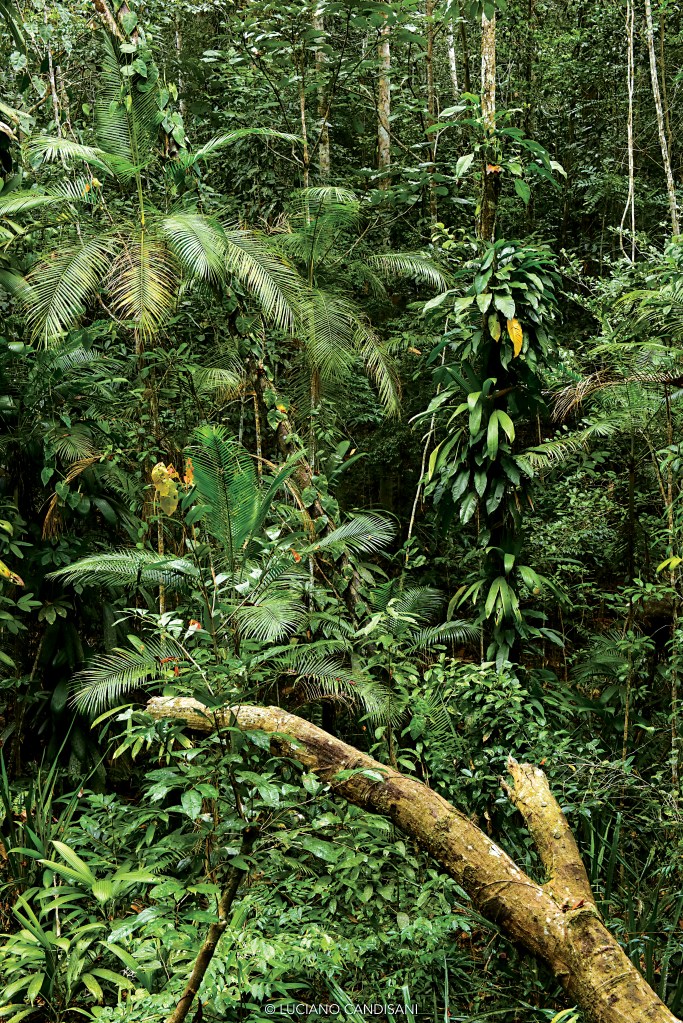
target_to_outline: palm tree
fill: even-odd
[[[320,186],[300,190],[294,194],[276,242],[283,254],[299,271],[309,288],[302,298],[299,315],[300,345],[294,355],[291,379],[295,406],[300,416],[306,416],[312,425],[312,415],[323,396],[344,394],[359,359],[376,386],[386,410],[392,414],[398,410],[400,389],[395,363],[389,350],[360,309],[354,295],[359,288],[388,303],[387,283],[400,277],[441,290],[448,285],[448,276],[426,255],[416,252],[371,254],[362,245],[361,225],[364,213],[360,200],[350,189],[332,186]],[[315,441],[312,426],[309,430],[309,457],[314,461]]]
[[[173,675],[165,665],[184,666],[194,687],[205,689],[214,668],[231,662],[235,674],[247,679],[251,688],[230,694],[245,699],[277,689],[278,697],[293,706],[321,699],[341,699],[377,717],[384,715],[386,689],[351,661],[353,625],[345,619],[343,604],[309,567],[325,557],[332,562],[351,552],[371,553],[383,548],[393,536],[393,526],[376,514],[357,515],[324,536],[308,535],[299,529],[279,529],[273,538],[264,528],[276,496],[283,487],[291,488],[295,461],[284,466],[268,481],[259,482],[252,459],[220,426],[198,428],[191,454],[192,478],[182,495],[184,553],[178,556],[140,548],[99,551],[57,571],[50,576],[81,586],[98,586],[148,595],[148,609],[134,612],[146,628],[145,642],[94,658],[75,680],[75,701],[80,710],[94,712],[138,687]],[[190,607],[203,605],[202,622],[193,625],[210,644],[213,656],[209,669],[200,669],[186,642],[190,633],[175,612],[153,614],[151,591],[160,586],[186,600]]]
[[[141,355],[148,340],[159,333],[175,310],[180,295],[189,286],[218,286],[235,276],[256,299],[265,316],[284,329],[291,329],[300,285],[296,275],[258,235],[222,224],[219,218],[201,213],[194,202],[181,200],[165,211],[159,210],[146,188],[147,177],[162,158],[157,143],[160,115],[158,77],[155,66],[148,61],[143,76],[121,52],[116,41],[105,37],[100,96],[96,105],[97,145],[89,146],[64,138],[38,137],[29,144],[32,155],[50,161],[58,157],[79,161],[89,173],[75,182],[79,195],[91,207],[90,219],[80,218],[74,204],[72,220],[77,239],[44,258],[28,276],[24,298],[32,337],[49,344],[78,322],[93,303],[99,302],[111,317],[134,332],[137,352]],[[186,172],[245,134],[276,135],[264,129],[243,129],[218,136],[180,162]],[[96,175],[120,187],[110,205],[109,190]]]

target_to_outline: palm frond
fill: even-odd
[[[199,579],[199,572],[191,562],[181,558],[170,558],[151,551],[132,549],[122,549],[116,552],[87,556],[50,574],[49,578],[62,579],[66,582],[87,585],[130,587],[144,585],[156,586],[163,585],[169,588],[177,588]]]
[[[165,674],[163,663],[170,655],[181,661],[184,657],[184,651],[170,636],[162,640],[146,640],[142,649],[115,649],[110,653],[93,658],[86,668],[76,674],[72,682],[72,701],[81,712],[92,714],[97,713],[123,696],[148,682],[163,678]]]
[[[159,225],[160,234],[166,238],[172,250],[188,276],[213,284],[223,280],[226,274],[226,241],[224,229],[217,220],[195,213],[176,213],[171,216],[163,218]]]
[[[301,141],[298,136],[262,127],[237,129],[214,136],[210,141],[206,143],[193,153],[185,153],[181,154],[180,162],[187,167],[193,166],[198,160],[209,158],[222,149],[241,139],[254,136],[294,143]]]
[[[78,322],[85,311],[87,303],[98,291],[109,269],[116,244],[112,238],[98,236],[42,262],[29,273],[22,298],[27,308],[27,319],[32,337],[48,342],[62,334],[66,329]]]
[[[454,620],[437,625],[422,629],[412,634],[411,639],[412,640],[405,652],[408,656],[420,650],[426,650],[445,643],[465,643],[474,641],[479,638],[480,630],[476,625],[463,621]]]
[[[62,204],[68,196],[58,194],[31,190],[11,192],[7,196],[0,195],[0,216],[11,216],[46,207],[52,207]]]
[[[400,386],[397,369],[394,361],[359,309],[348,299],[316,288],[301,300],[299,316],[302,334],[306,337],[305,358],[310,374],[318,374],[324,392],[326,387],[337,390],[348,382],[354,369],[360,361],[379,391],[380,397],[387,410],[394,412],[398,409]]]
[[[97,169],[105,175],[113,175],[114,171],[110,165],[109,154],[102,149],[81,144],[67,138],[48,136],[38,136],[30,140],[27,148],[31,157],[38,157],[47,162],[53,162],[59,158],[75,159]]]
[[[360,201],[352,190],[337,186],[316,186],[297,190],[288,203],[294,221],[305,226],[324,219],[327,223],[320,226],[322,230],[354,226],[358,221],[360,210]]]
[[[385,279],[407,279],[443,290],[449,287],[452,282],[451,276],[430,258],[422,253],[416,252],[381,253],[370,257],[369,262],[371,266],[376,268]]]
[[[273,666],[285,674],[293,676],[309,702],[332,698],[341,700],[350,706],[360,706],[374,721],[385,720],[390,693],[387,687],[368,676],[360,669],[349,669],[340,659],[320,655],[310,644],[299,647],[293,647],[286,653],[272,660]]]
[[[222,426],[204,426],[195,431],[195,437],[199,443],[193,450],[194,481],[197,497],[209,507],[203,521],[209,533],[222,547],[222,559],[229,567],[230,572],[234,574],[251,540],[262,526],[276,492],[295,470],[298,458],[288,461],[269,482],[265,491],[260,488],[252,459]]]
[[[126,64],[126,58],[119,52],[116,42],[106,35],[100,80],[102,91],[96,104],[96,132],[100,146],[110,157],[118,158],[121,169],[130,168],[134,174],[136,169],[143,166],[150,160],[159,125],[163,117],[158,106],[157,89],[154,85],[155,68],[148,63],[148,80],[144,86],[144,91],[129,77],[122,74],[122,66]]]
[[[270,594],[253,606],[245,605],[237,608],[233,615],[239,626],[241,635],[245,637],[267,643],[281,642],[301,629],[307,617],[306,609],[298,598]]]
[[[356,515],[323,537],[317,539],[315,543],[304,549],[303,553],[314,553],[325,550],[353,551],[365,553],[372,553],[386,548],[394,537],[396,530],[393,522],[380,514],[368,512]]]
[[[292,329],[295,323],[297,310],[304,285],[302,280],[293,268],[276,253],[264,238],[254,233],[236,229],[227,229],[225,235],[225,259],[227,272],[235,277],[256,300],[265,318],[275,326],[288,331]]]
[[[153,335],[169,317],[175,308],[177,300],[177,271],[167,246],[142,229],[136,236],[129,238],[110,268],[107,283],[114,311],[123,321],[130,321],[145,335]]]

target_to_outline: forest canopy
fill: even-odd
[[[413,1023],[677,1023],[683,1015],[682,721],[683,625],[683,244],[681,240],[683,28],[681,5],[659,0],[490,0],[0,0],[0,1021],[33,1023],[260,1023],[275,1016],[399,1017]]]

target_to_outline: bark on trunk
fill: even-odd
[[[496,101],[496,22],[495,15],[490,19],[482,12],[481,73],[481,104],[483,125],[487,138],[492,140],[495,127]],[[487,146],[484,153],[483,168],[483,179],[478,228],[478,237],[488,242],[494,241],[497,203],[500,183],[498,177],[499,171],[495,167],[492,148]]]
[[[635,12],[632,0],[627,0],[626,19],[627,51],[627,83],[628,105],[627,129],[628,169],[628,194],[620,226],[620,244],[622,251],[626,257],[623,238],[623,230],[627,215],[630,215],[631,248],[630,261],[635,262],[635,181],[634,158],[633,118],[634,106],[634,44]]]
[[[100,19],[108,32],[120,41],[124,40],[123,34],[108,5],[107,0],[93,0],[93,5]]]
[[[463,814],[426,785],[376,761],[301,718],[274,707],[241,706],[212,712],[194,699],[156,697],[146,705],[152,717],[182,719],[192,728],[205,733],[229,724],[271,733],[271,752],[286,757],[293,757],[324,780],[336,794],[367,810],[385,816],[427,851],[468,894],[476,908],[510,937],[548,965],[570,997],[594,1023],[680,1023],[654,993],[602,923],[574,840],[542,770],[510,760],[511,783],[506,790],[526,821],[549,879],[539,884],[521,870],[509,856]]]
[[[454,100],[458,100],[460,94],[458,78],[456,53],[454,35],[452,23],[449,22],[447,30],[447,44],[448,60]]]
[[[431,127],[436,121],[436,94],[434,74],[434,45],[435,37],[434,16],[435,0],[425,0],[425,16],[427,37],[426,60],[427,116],[427,127]],[[427,137],[430,145],[429,200],[430,221],[434,226],[438,219],[436,184],[434,180],[437,140],[435,134],[431,134]]]
[[[316,45],[315,58],[317,81],[318,115],[320,122],[320,133],[318,141],[318,162],[320,178],[325,182],[329,179],[331,170],[330,143],[328,117],[328,101],[326,93],[325,80],[326,56],[322,45]],[[323,36],[325,27],[323,17],[317,13],[312,17],[312,28]]]
[[[678,207],[666,133],[664,115],[654,42],[654,35],[651,4],[650,0],[645,0],[646,32],[650,66],[652,89],[657,121],[661,152],[666,180],[673,237],[680,235]]]
[[[389,27],[386,23],[381,29],[378,47],[379,72],[377,105],[378,121],[378,169],[380,173],[379,187],[387,190],[390,186],[389,172],[391,166],[390,143],[390,81],[391,59],[389,35]]]

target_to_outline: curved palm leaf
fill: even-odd
[[[151,586],[163,585],[169,588],[177,588],[199,579],[200,573],[192,563],[184,559],[166,557],[155,552],[136,549],[122,549],[116,552],[92,555],[81,559],[50,574],[49,578],[58,578],[83,585],[132,586],[147,584]]]
[[[385,279],[405,278],[444,290],[450,286],[451,282],[450,275],[436,264],[433,260],[421,253],[415,252],[407,252],[395,253],[381,253],[370,257],[369,264],[377,269]]]
[[[31,272],[26,280],[27,287],[22,297],[27,309],[27,320],[33,337],[47,342],[60,335],[83,316],[88,301],[96,294],[109,269],[111,261],[117,247],[117,241],[110,237],[97,236],[42,263]]]
[[[109,271],[107,282],[114,312],[124,321],[130,321],[145,335],[153,335],[174,311],[177,299],[177,273],[170,250],[161,242],[143,230],[126,240]]]

